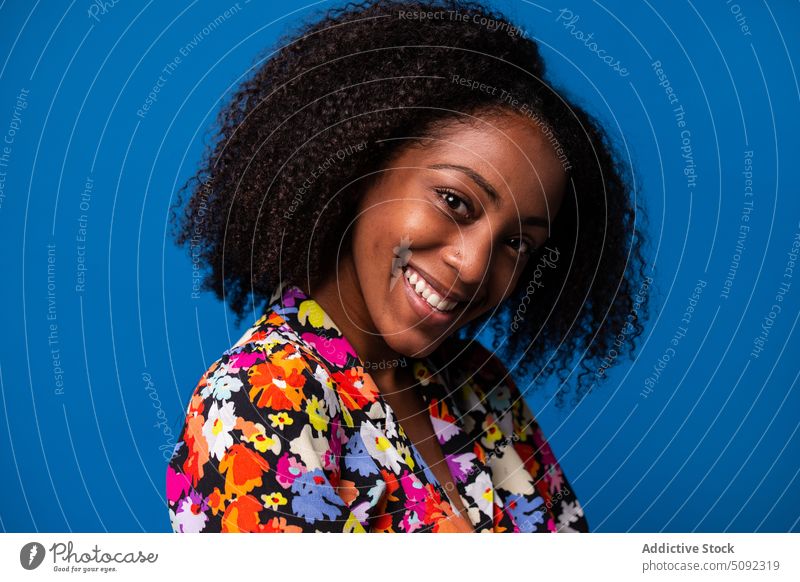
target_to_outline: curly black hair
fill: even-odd
[[[240,324],[247,311],[267,301],[279,282],[316,283],[330,270],[358,201],[379,171],[403,148],[431,136],[444,125],[480,115],[516,111],[536,120],[566,162],[567,191],[546,247],[557,249],[559,261],[543,264],[536,254],[529,260],[516,289],[505,303],[457,331],[461,338],[473,337],[488,325],[499,339],[498,353],[525,377],[556,375],[563,382],[556,401],[560,407],[575,371],[575,403],[622,353],[631,354],[642,329],[646,300],[642,242],[636,233],[637,209],[631,180],[608,135],[597,120],[546,81],[545,66],[536,43],[501,14],[473,1],[373,1],[347,4],[315,15],[279,40],[274,50],[260,57],[251,75],[239,86],[217,118],[216,133],[197,173],[185,184],[173,206],[173,235],[206,269],[201,287],[228,301]],[[462,78],[504,90],[491,92],[464,86]],[[332,156],[343,149],[348,155]]]

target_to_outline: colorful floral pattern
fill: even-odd
[[[201,378],[190,399],[181,436],[166,472],[166,494],[174,532],[454,532],[453,509],[443,488],[406,435],[355,351],[326,313],[297,286],[288,285],[273,296],[269,310]],[[478,343],[450,340],[429,358],[410,360],[439,442],[474,531],[484,532],[588,532],[582,509],[535,420],[501,362]]]

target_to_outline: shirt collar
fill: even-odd
[[[356,351],[333,320],[312,297],[296,284],[284,284],[277,288],[270,300],[270,305],[265,316],[266,323],[292,333],[330,368],[331,372],[352,370],[361,378],[368,375],[370,381],[374,382]],[[491,473],[485,462],[486,452],[476,440],[483,428],[477,425],[470,432],[456,424],[456,417],[462,416],[450,391],[446,369],[441,370],[433,357],[419,358],[408,357],[408,362],[418,381],[422,397],[431,414],[432,420],[444,454],[466,467],[467,481],[458,481],[457,488],[462,495],[467,494],[466,486],[480,482],[491,485]],[[472,523],[480,528],[491,527],[493,517],[491,513]]]
[[[284,283],[272,294],[266,318],[271,325],[286,325],[307,345],[322,357],[327,364],[340,371],[348,368],[357,367],[367,374],[369,369],[339,327],[322,307],[302,288],[296,284]],[[418,358],[406,357],[407,365],[416,367],[420,363],[433,374],[438,370],[438,366],[431,357]]]

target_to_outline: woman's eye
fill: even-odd
[[[460,217],[466,218],[470,216],[471,212],[470,206],[462,197],[458,195],[452,190],[440,188],[435,190],[451,210]]]
[[[511,239],[511,246],[517,250],[521,254],[528,255],[532,255],[535,251],[534,245],[528,241],[523,239]],[[517,244],[513,244],[515,240]]]

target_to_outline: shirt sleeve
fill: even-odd
[[[235,346],[214,363],[199,381],[191,397],[183,430],[167,470],[166,491],[172,529],[176,532],[343,532],[364,530],[338,492],[341,413],[337,396],[324,368],[313,357],[273,330],[256,341]]]
[[[588,524],[575,492],[566,477],[539,425],[513,379],[502,362],[490,351],[476,342],[478,354],[476,360],[479,366],[483,365],[482,376],[492,379],[488,385],[491,389],[484,399],[495,415],[499,427],[521,459],[527,472],[533,477],[535,486],[553,520],[551,527],[554,532],[588,532]]]

